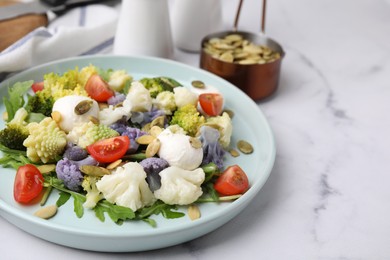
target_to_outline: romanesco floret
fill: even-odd
[[[166,77],[156,77],[154,78],[144,78],[140,80],[140,81],[150,93],[151,97],[155,98],[160,93],[164,91],[170,91],[172,92],[175,87],[180,86],[181,86],[181,84],[173,79]]]
[[[112,203],[129,208],[135,211],[145,206],[152,205],[155,201],[153,194],[149,188],[146,180],[146,174],[142,167],[139,163],[129,162],[120,167],[117,167],[113,173],[109,175],[104,175],[96,184],[97,188],[103,195],[106,200]]]
[[[153,101],[153,105],[160,110],[165,111],[163,112],[167,115],[171,115],[173,111],[175,111],[177,107],[176,106],[174,93],[173,93],[169,91],[163,91],[162,93],[161,91]]]
[[[97,188],[96,183],[99,179],[98,177],[90,176],[85,176],[81,184],[82,187],[86,193],[86,200],[83,205],[86,209],[87,208],[91,209],[95,207],[98,202],[102,199],[103,199],[103,196]]]
[[[199,139],[202,143],[203,153],[203,157],[202,164],[200,165],[205,165],[210,163],[211,162],[215,163],[220,170],[222,170],[223,166],[223,158],[225,154],[225,150],[224,150],[219,142],[219,140],[220,134],[218,130],[209,126],[204,125],[200,129],[200,134]]]
[[[158,174],[161,176],[161,188],[155,191],[154,194],[156,198],[162,200],[164,203],[174,205],[187,205],[192,203],[196,201],[203,193],[201,188],[201,184],[203,183],[205,178],[205,174],[202,168],[198,168],[192,171],[184,170],[176,166],[172,166],[165,169]]]
[[[68,140],[75,144],[76,144],[82,148],[86,148],[87,146],[92,144],[100,140],[111,138],[119,135],[119,133],[107,126],[102,124],[95,124],[90,121],[79,126],[74,127],[67,135]]]
[[[44,163],[54,161],[57,157],[63,153],[65,148],[67,144],[66,133],[60,129],[55,121],[51,118],[47,117],[39,123],[35,123],[35,122],[28,124],[29,135],[23,143],[24,146],[27,147],[27,157],[34,162],[42,161]]]
[[[152,157],[144,159],[140,163],[140,164],[144,169],[144,170],[147,174],[147,180],[149,187],[153,192],[161,187],[161,178],[159,174],[161,171],[168,167],[169,167],[169,163],[164,159],[156,157]]]
[[[198,102],[198,95],[193,92],[187,88],[185,87],[177,87],[173,90],[174,92],[174,99],[175,103],[177,106],[179,108],[189,104],[196,106]]]
[[[44,87],[40,94],[44,99],[52,97],[54,101],[62,97],[70,95],[77,95],[88,96],[84,88],[85,84],[88,79],[92,74],[97,73],[95,67],[86,67],[80,72],[77,67],[73,70],[69,70],[62,75],[51,73],[44,75]]]
[[[83,175],[79,169],[79,167],[70,160],[66,158],[62,158],[64,159],[59,160],[56,165],[56,172],[58,179],[62,180],[65,186],[69,189],[77,192],[81,190],[81,186],[83,179]]]
[[[26,147],[23,144],[24,140],[29,136],[29,132],[26,126],[27,124],[25,121],[28,115],[27,111],[23,108],[19,108],[16,112],[13,119],[8,123],[5,128],[0,131],[0,143],[5,146],[11,149],[21,150],[25,151]]]
[[[216,127],[219,131],[220,132],[220,136],[219,141],[223,148],[225,148],[225,149],[229,146],[233,130],[232,122],[230,116],[225,111],[221,116],[211,117],[207,119],[206,125],[213,126],[211,127]]]
[[[205,122],[205,118],[201,115],[200,114],[195,106],[191,104],[188,104],[176,110],[170,122],[170,126],[176,124],[183,128],[187,133],[187,134],[191,136],[195,136],[199,129]]]

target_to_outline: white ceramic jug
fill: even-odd
[[[170,23],[170,18],[168,4],[167,0],[123,0],[114,41],[114,45],[113,50],[114,54],[120,54],[142,56],[154,56],[166,58],[173,58],[173,44]]]
[[[177,47],[185,51],[196,52],[200,51],[202,38],[209,34],[222,30],[222,5],[221,0],[175,0],[172,9],[172,33],[175,45]]]

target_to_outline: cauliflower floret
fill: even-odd
[[[124,87],[128,81],[132,80],[132,77],[124,70],[117,70],[113,72],[112,72],[109,78],[108,83],[109,87],[115,91],[121,91]]]
[[[155,198],[146,181],[146,173],[141,165],[135,162],[129,162],[121,167],[117,167],[115,171],[112,174],[103,176],[96,184],[97,188],[103,195],[106,200],[121,206],[128,207],[135,211],[145,206],[149,206],[155,202]]]
[[[203,151],[202,147],[194,148],[191,144],[191,137],[187,135],[180,133],[173,133],[170,129],[166,129],[157,136],[160,141],[160,147],[158,153],[159,157],[164,159],[168,162],[170,166],[176,166],[186,170],[192,170],[200,166],[202,162],[203,156]]]
[[[219,141],[223,148],[227,148],[229,146],[232,134],[233,128],[231,119],[229,115],[225,112],[220,116],[212,117],[208,118],[205,124],[206,125],[208,125],[212,127],[216,127],[219,131],[220,132],[220,136]]]
[[[24,140],[23,144],[27,149],[27,157],[34,162],[38,162],[40,160],[44,163],[55,160],[55,158],[63,153],[65,149],[67,144],[66,133],[60,129],[55,121],[51,117],[47,117],[39,123],[34,122],[27,125],[29,132],[29,136]]]
[[[97,188],[96,185],[98,178],[93,176],[85,176],[81,184],[82,188],[87,192],[86,196],[86,200],[83,204],[84,207],[91,209],[95,207],[98,202],[102,199],[103,199],[103,196]]]
[[[175,100],[174,93],[173,93],[169,91],[164,91],[160,93],[159,93],[155,99],[154,98],[153,103],[159,110],[163,110],[166,115],[171,115],[174,110],[176,110],[177,107],[176,106]]]
[[[113,106],[111,105],[99,111],[99,119],[100,123],[106,125],[110,125],[125,117],[125,120],[128,120],[131,116],[132,115],[131,111],[131,107],[129,103],[127,102],[123,102],[123,106]]]
[[[205,174],[202,168],[198,168],[192,171],[184,170],[176,166],[172,166],[165,169],[158,174],[161,176],[161,188],[155,191],[154,194],[156,198],[162,200],[164,203],[174,205],[187,205],[192,203],[196,201],[202,194],[201,184],[203,183],[205,178]]]
[[[87,146],[92,144],[100,140],[118,136],[119,134],[118,132],[105,125],[101,124],[97,125],[90,121],[79,126],[75,127],[68,133],[67,138],[72,143],[76,144],[82,148],[86,148]]]
[[[132,82],[131,86],[124,102],[123,101],[123,105],[131,108],[131,111],[139,112],[143,112],[150,111],[152,107],[152,99],[149,92],[144,86],[142,83],[135,81],[136,82]]]
[[[96,101],[87,97],[83,96],[72,95],[70,96],[66,96],[59,99],[54,103],[52,111],[56,111],[60,113],[61,119],[59,123],[59,127],[66,132],[70,131],[76,126],[78,126],[84,123],[89,122],[91,117],[98,118],[99,111],[99,107]],[[91,106],[88,111],[80,115],[75,113],[75,108],[79,103],[84,101],[89,101]]]
[[[177,107],[180,108],[186,105],[190,104],[196,106],[198,101],[198,95],[187,88],[185,87],[177,87],[173,89],[174,93],[174,97],[175,101]]]

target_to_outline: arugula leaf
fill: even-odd
[[[179,218],[185,216],[185,214],[181,212],[174,211],[172,211],[177,209],[178,208],[174,205],[169,205],[159,200],[152,205],[148,207],[145,207],[140,210],[137,215],[137,219],[145,219],[154,214],[156,215],[161,214],[166,218],[168,219]]]
[[[71,195],[68,193],[64,192],[60,192],[59,194],[60,196],[56,202],[57,207],[61,207],[63,205],[70,199]]]
[[[11,121],[14,117],[15,114],[18,109],[22,107],[25,103],[25,101],[23,97],[31,87],[33,83],[32,79],[31,81],[18,82],[8,89],[8,93],[9,97],[3,97],[3,102],[6,108],[7,113],[8,115],[7,122]]]
[[[104,213],[106,212],[109,216],[115,223],[120,224],[120,222],[129,219],[134,219],[135,215],[134,211],[129,208],[117,205],[111,203],[106,200],[102,200],[97,203],[97,204],[94,209],[96,217],[97,216],[103,223],[105,219]]]
[[[72,193],[72,196],[74,200],[74,212],[75,212],[77,217],[80,218],[83,216],[84,212],[83,204],[86,200],[85,196],[78,194]]]

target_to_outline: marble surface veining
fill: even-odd
[[[0,219],[0,246],[4,259],[21,259],[27,252],[37,259],[47,258],[64,259],[231,259],[314,259],[347,260],[390,259],[390,114],[390,1],[380,0],[295,0],[268,0],[266,34],[280,43],[286,50],[278,92],[271,98],[257,103],[266,116],[274,132],[277,145],[277,156],[274,168],[269,179],[254,201],[237,217],[216,231],[187,243],[164,249],[138,253],[116,254],[96,253],[66,248],[35,238]],[[261,1],[247,0],[244,4],[240,21],[240,29],[259,32]],[[237,1],[223,0],[226,29],[230,27]],[[198,67],[198,55],[176,51],[175,59]]]

